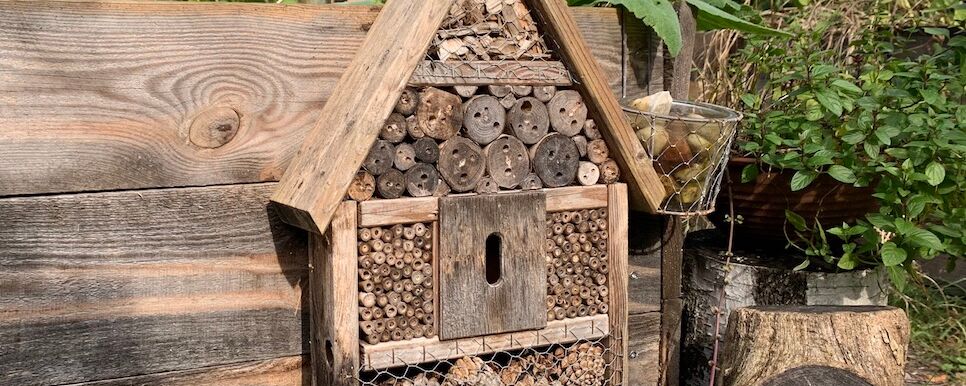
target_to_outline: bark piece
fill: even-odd
[[[575,142],[568,137],[557,133],[547,135],[531,148],[531,157],[534,171],[540,177],[545,187],[559,187],[571,184],[576,176],[579,163],[579,154]]]
[[[556,86],[535,86],[532,91],[534,97],[543,103],[547,103],[551,101],[554,96],[556,92]]]
[[[486,158],[486,166],[490,176],[497,185],[504,188],[510,189],[519,185],[530,172],[530,161],[527,147],[519,139],[506,135],[502,135],[491,143],[483,150]]]
[[[432,195],[437,190],[440,179],[438,171],[433,165],[425,163],[418,163],[407,171],[404,176],[406,183],[406,189],[409,194],[414,197],[424,197]]]
[[[395,169],[390,169],[378,177],[376,187],[380,197],[390,199],[399,198],[405,190],[405,182],[404,175],[399,171]]]
[[[406,171],[413,167],[417,163],[415,150],[412,144],[403,143],[396,146],[395,152],[394,163],[395,168],[401,171]]]
[[[408,131],[408,125],[404,116],[398,113],[393,113],[389,115],[380,133],[379,137],[392,143],[401,143],[405,138]]]
[[[367,171],[375,176],[378,176],[388,171],[392,166],[395,154],[393,145],[389,142],[384,140],[376,140],[363,163],[363,168]]]
[[[463,137],[455,137],[444,142],[440,148],[440,153],[438,165],[438,170],[442,177],[453,191],[460,192],[473,191],[485,171],[485,163],[481,148],[475,142]]]
[[[487,95],[482,95],[471,98],[465,105],[463,114],[464,118],[463,125],[466,130],[466,135],[471,139],[481,145],[485,145],[491,142],[503,133],[506,122],[506,111],[497,98]]]
[[[535,98],[531,97],[525,97],[517,100],[508,114],[508,122],[514,135],[526,144],[531,145],[536,143],[542,139],[547,133],[549,129],[549,117],[546,105]]]
[[[564,90],[556,93],[548,105],[549,116],[552,127],[558,132],[567,136],[572,136],[578,134],[585,124],[588,110],[579,93],[574,90]]]
[[[352,199],[358,201],[366,201],[372,198],[375,191],[375,186],[376,182],[374,176],[365,171],[359,171],[353,179],[347,191],[348,196]]]
[[[463,121],[461,100],[459,96],[433,87],[427,87],[419,96],[419,103],[417,111],[417,115],[419,126],[426,135],[436,139],[445,140],[454,137],[458,132]]]
[[[419,92],[414,88],[406,88],[402,92],[394,110],[398,113],[407,116],[412,115],[416,110],[419,103]]]
[[[620,176],[620,170],[615,160],[611,159],[608,159],[598,165],[600,169],[600,182],[605,184],[609,184],[614,183],[618,181]]]
[[[415,151],[416,159],[421,162],[430,163],[435,163],[439,158],[439,146],[433,138],[424,137],[417,140],[413,143],[413,146]]]
[[[603,139],[596,139],[588,142],[587,147],[587,158],[592,162],[596,164],[604,163],[609,157],[609,150],[606,143]]]
[[[577,176],[578,182],[582,185],[587,186],[596,184],[599,180],[600,176],[600,170],[597,165],[591,162],[583,161],[579,163]]]

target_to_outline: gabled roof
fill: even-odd
[[[342,77],[321,112],[317,126],[307,135],[302,146],[282,178],[271,200],[278,205],[280,215],[286,222],[319,234],[326,229],[334,212],[405,87],[424,58],[446,15],[457,0],[392,0],[384,7],[372,26],[364,43]],[[605,140],[610,146],[628,184],[632,200],[653,211],[659,206],[664,195],[664,189],[643,147],[636,137],[600,69],[583,40],[564,0],[526,0],[527,5],[539,15],[537,22],[548,36],[558,45],[557,54],[575,80],[574,87],[582,94],[591,116],[595,118]]]

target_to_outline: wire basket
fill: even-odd
[[[741,113],[721,106],[695,102],[675,101],[671,104],[670,113],[666,115],[642,111],[627,106],[631,100],[626,100],[623,108],[639,138],[647,151],[666,191],[666,195],[657,213],[672,215],[705,215],[714,211],[714,204],[736,132],[737,123],[743,118]]]

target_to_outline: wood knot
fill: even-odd
[[[213,149],[223,146],[235,137],[240,125],[240,114],[232,108],[228,107],[215,107],[204,111],[197,115],[192,122],[189,129],[189,138],[192,144],[202,148]]]

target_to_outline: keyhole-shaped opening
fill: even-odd
[[[485,270],[485,274],[488,285],[496,285],[500,282],[502,274],[502,235],[498,233],[491,233],[486,239]]]

